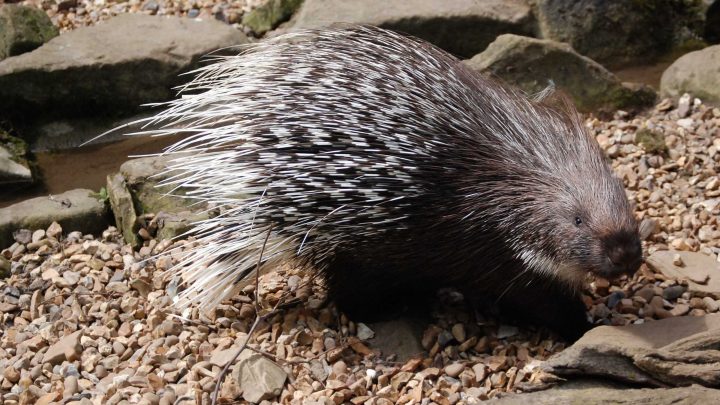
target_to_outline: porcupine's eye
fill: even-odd
[[[576,226],[580,226],[583,222],[580,216],[576,216],[574,219],[574,221]]]

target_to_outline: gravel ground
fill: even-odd
[[[79,27],[92,25],[116,15],[127,13],[142,13],[154,15],[165,15],[186,16],[192,18],[215,18],[243,29],[240,23],[243,14],[265,2],[266,0],[154,0],[133,0],[125,1],[103,0],[24,0],[19,3],[44,9],[55,25],[63,32]]]
[[[170,305],[178,286],[158,275],[172,265],[183,243],[152,240],[152,230],[143,233],[147,240],[138,252],[123,244],[117,230],[112,227],[97,237],[61,229],[56,223],[46,230],[18,231],[15,244],[0,253],[0,270],[11,274],[0,282],[2,288],[0,339],[0,394],[4,404],[53,402],[110,404],[127,403],[160,404],[208,402],[219,372],[246,339],[256,318],[254,285],[207,315],[192,308],[179,314]],[[262,316],[243,355],[255,356],[241,363],[255,372],[242,374],[239,365],[222,386],[219,397],[229,403],[243,394],[274,403],[379,404],[406,403],[469,404],[507,392],[519,391],[533,379],[536,364],[566,346],[547,331],[519,329],[468,312],[457,292],[442,293],[421,340],[426,352],[402,363],[391,353],[380,353],[367,340],[374,332],[365,325],[352,322],[327,303],[321,283],[292,268],[282,268],[263,277],[258,297]],[[718,217],[720,198],[720,109],[708,107],[686,96],[675,106],[667,99],[645,114],[630,118],[620,112],[611,122],[590,118],[587,123],[625,181],[630,198],[635,201],[647,237],[646,252],[662,249],[720,252]],[[596,324],[622,325],[675,316],[697,316],[718,311],[719,301],[690,296],[681,281],[663,278],[644,265],[634,277],[613,282],[595,278],[583,297]]]

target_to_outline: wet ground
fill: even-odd
[[[4,207],[26,199],[51,194],[57,194],[77,188],[88,188],[96,191],[105,186],[107,175],[116,172],[123,163],[128,160],[130,156],[136,156],[161,152],[163,148],[179,140],[180,136],[170,136],[166,137],[127,137],[119,141],[92,145],[54,152],[39,152],[34,155],[43,180],[42,184],[20,189],[0,190],[0,207]]]

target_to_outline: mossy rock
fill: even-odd
[[[280,24],[290,19],[303,3],[303,0],[269,0],[268,2],[246,14],[243,18],[242,23],[258,35],[261,35],[275,28]]]
[[[11,4],[0,6],[0,59],[17,55],[34,50],[59,34],[58,29],[52,23],[50,19],[44,11],[33,7]]]
[[[651,130],[647,128],[642,128],[636,132],[636,143],[641,144],[648,153],[663,154],[667,152],[667,146],[663,134],[656,131]]]
[[[550,40],[543,40],[511,34],[505,34],[500,36],[481,53],[465,62],[470,68],[485,74],[490,74],[518,87],[529,95],[536,94],[542,91],[552,82],[557,89],[570,96],[580,112],[602,112],[619,109],[639,109],[652,105],[656,97],[654,90],[646,86],[622,83],[617,77],[595,61],[579,54],[567,44]]]

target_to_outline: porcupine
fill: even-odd
[[[571,105],[555,95],[538,100],[471,70],[451,55],[419,39],[369,26],[345,26],[290,34],[250,46],[234,56],[222,57],[197,71],[197,75],[183,90],[184,97],[168,103],[165,110],[152,120],[155,135],[187,133],[187,137],[164,152],[179,154],[167,168],[173,175],[164,184],[185,189],[188,197],[214,204],[221,214],[193,226],[199,245],[187,252],[172,271],[180,270],[187,285],[179,300],[209,308],[236,293],[241,281],[254,273],[266,237],[263,267],[289,260],[317,271],[325,279],[330,297],[352,317],[362,319],[408,301],[412,294],[429,294],[441,286],[457,287],[468,297],[490,298],[518,320],[546,325],[571,338],[589,327],[580,294],[587,272],[610,278],[637,270],[642,258],[637,224],[620,180],[615,178],[602,152]]]

